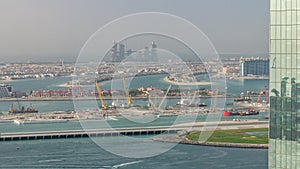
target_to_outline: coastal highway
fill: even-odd
[[[180,131],[188,132],[189,131],[200,131],[219,130],[234,129],[257,128],[268,128],[268,121],[249,120],[251,121],[232,121],[210,122],[206,122],[186,123],[169,126],[142,127],[130,128],[114,128],[100,129],[78,130],[73,130],[51,131],[44,131],[26,132],[4,133],[0,133],[0,141],[8,141],[29,140],[49,139],[72,138],[90,137],[109,136],[114,136],[125,135],[129,136],[136,135],[147,135],[170,134],[175,134]]]

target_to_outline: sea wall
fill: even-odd
[[[180,139],[179,137],[173,138],[167,137],[162,137],[153,139],[155,141],[165,142],[169,142],[181,144],[198,145],[205,146],[222,147],[239,148],[245,148],[262,149],[268,149],[269,145],[267,144],[250,144],[238,143],[234,143],[216,142],[206,142],[192,141],[186,138]]]

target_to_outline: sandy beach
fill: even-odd
[[[192,82],[194,83],[188,82],[178,82],[172,81],[169,79],[167,78],[169,77],[165,77],[164,80],[165,82],[170,83],[176,85],[210,85],[213,83],[209,82]]]

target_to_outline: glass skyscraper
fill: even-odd
[[[300,0],[271,0],[270,7],[270,137],[269,160],[269,168],[288,169],[293,169],[300,168]]]
[[[269,76],[269,59],[255,58],[246,58],[242,57],[241,59],[240,57],[240,76],[249,76],[254,75],[265,76]]]

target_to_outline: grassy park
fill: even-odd
[[[268,128],[255,128],[253,129],[244,129],[224,130],[218,130],[214,131],[214,132],[207,141],[208,142],[214,142],[231,143],[235,143],[254,144],[268,144],[268,134],[265,132],[268,132]],[[198,141],[200,133],[202,133],[198,131],[194,131],[196,132],[191,132],[187,137],[189,140],[194,141]]]

